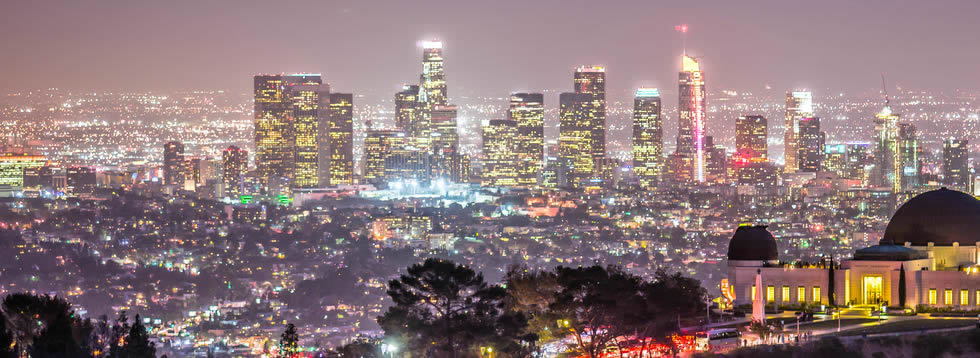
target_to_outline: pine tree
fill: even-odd
[[[904,308],[906,305],[906,273],[904,267],[904,263],[900,267],[898,287],[898,301],[900,307]]]
[[[146,330],[142,323],[140,316],[137,313],[134,323],[131,327],[128,335],[126,336],[125,341],[124,351],[127,358],[155,358],[155,350],[154,343],[150,341]]]
[[[835,293],[835,285],[836,287],[835,278],[835,271],[833,259],[832,258],[829,264],[828,279],[828,303],[832,306],[836,306]]]
[[[290,323],[286,326],[286,330],[282,333],[280,343],[280,357],[292,357],[298,353],[299,349],[298,342],[299,344],[299,337],[294,324]]]

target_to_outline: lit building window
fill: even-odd
[[[806,302],[805,301],[805,286],[798,286],[797,298],[797,302],[802,303]]]
[[[816,303],[822,302],[821,301],[821,288],[818,286],[814,286],[812,289],[812,301]]]
[[[751,287],[751,292],[750,296],[753,301],[756,299],[756,287],[757,286],[753,285]]]
[[[933,305],[935,305],[937,301],[937,293],[935,288],[931,288],[929,291],[928,304]]]
[[[965,289],[961,289],[959,305],[964,306],[970,305],[969,304],[969,290]]]
[[[775,290],[774,286],[769,285],[771,286],[767,286],[767,290],[766,293],[767,297],[767,302],[774,302],[775,300]]]
[[[787,303],[790,302],[790,287],[788,286],[784,286],[783,285],[782,290],[781,302]]]
[[[952,289],[945,289],[944,292],[944,304],[947,305],[951,305],[953,304],[952,299],[953,293]]]

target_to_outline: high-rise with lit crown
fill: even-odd
[[[530,187],[537,185],[537,175],[543,169],[544,151],[544,116],[543,95],[539,93],[516,93],[511,95],[508,113],[508,118],[517,124],[517,141],[516,152],[519,158],[518,173],[517,181],[519,186]]]
[[[661,180],[663,165],[663,140],[662,105],[659,91],[655,88],[640,88],[635,92],[633,111],[632,145],[633,161],[633,171],[638,180],[641,187],[646,188],[654,187]]]
[[[329,139],[328,159],[327,163],[329,176],[326,183],[321,183],[321,187],[327,185],[333,186],[353,184],[353,178],[353,95],[349,93],[331,93],[328,114],[328,128],[325,128]]]
[[[890,189],[895,192],[901,191],[900,179],[901,175],[900,155],[898,135],[900,118],[898,114],[893,113],[886,97],[886,103],[882,110],[876,114],[874,121],[874,138],[873,149],[874,164],[870,179],[871,185]]]
[[[498,120],[489,120],[483,127],[483,145],[484,165],[482,176],[481,185],[493,187],[514,187],[520,185],[518,168],[521,164],[518,145],[519,137],[518,123],[513,120]]]
[[[785,124],[784,144],[785,156],[785,160],[784,173],[794,173],[799,169],[798,158],[798,134],[799,132],[798,121],[803,118],[810,118],[814,116],[814,112],[811,92],[807,91],[794,91],[786,93]]]
[[[682,59],[682,69],[679,75],[679,116],[676,155],[678,168],[675,169],[677,180],[682,181],[705,182],[706,143],[705,124],[707,118],[705,80],[698,60],[685,54]]]
[[[441,41],[425,41],[422,43],[423,51],[423,70],[420,80],[420,85],[422,88],[422,94],[425,96],[424,101],[431,107],[437,105],[445,105],[448,101],[446,78],[443,63],[442,49],[443,45]]]

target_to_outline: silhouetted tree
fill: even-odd
[[[636,308],[639,296],[639,290],[642,280],[613,266],[606,268],[597,265],[589,267],[568,268],[559,266],[556,270],[557,279],[560,289],[549,309],[556,318],[556,330],[565,334],[571,334],[575,340],[574,346],[579,353],[591,358],[599,357],[609,345],[627,329],[628,322],[635,321],[628,316],[634,314],[631,310]]]
[[[378,322],[385,331],[385,335],[405,344],[405,348],[421,356],[445,356],[456,357],[461,354],[470,355],[479,349],[479,344],[489,344],[500,350],[514,349],[517,336],[527,323],[520,314],[506,315],[501,313],[506,292],[501,286],[487,284],[482,275],[465,266],[445,260],[430,258],[421,263],[410,266],[405,274],[389,282],[388,293],[395,305],[378,318]]]
[[[147,331],[143,325],[139,315],[137,314],[133,323],[125,339],[124,353],[127,358],[155,358],[155,350],[154,343],[150,341]]]
[[[280,357],[294,357],[299,351],[299,337],[295,325],[290,322],[281,336],[279,344],[279,353]]]
[[[47,325],[60,315],[70,316],[71,305],[65,300],[47,295],[38,296],[27,293],[15,293],[5,297],[3,301],[3,311],[6,315],[10,325],[9,329],[15,334],[17,345],[21,351],[31,345],[34,339]]]
[[[828,276],[828,301],[830,305],[834,306],[836,305],[835,294],[835,286],[836,288],[835,279],[835,271],[833,259],[831,259],[829,263]]]
[[[33,338],[29,351],[32,358],[66,358],[89,357],[73,334],[73,322],[66,312],[61,312],[54,319],[47,323],[40,333]]]
[[[122,344],[130,330],[130,328],[126,311],[122,310],[119,314],[114,325],[113,323],[109,344],[109,348],[108,353],[109,357],[114,358],[122,357],[125,353],[124,348]]]

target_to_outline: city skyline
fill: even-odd
[[[398,22],[391,17],[424,11],[413,3],[332,4],[290,3],[279,9],[306,21],[294,21],[301,35],[289,41],[275,35],[277,27],[263,34],[255,19],[268,11],[260,4],[245,4],[228,16],[216,16],[222,3],[161,5],[108,3],[89,6],[53,6],[57,3],[11,5],[0,38],[5,53],[17,54],[0,59],[0,74],[9,79],[0,90],[19,91],[24,82],[33,86],[120,91],[145,88],[149,82],[158,90],[219,89],[247,91],[248,83],[240,79],[259,73],[320,72],[331,85],[373,98],[388,98],[391,90],[414,81],[404,54],[421,46],[420,40],[437,39],[444,41],[446,56],[455,59],[446,70],[455,85],[457,97],[561,89],[565,72],[586,62],[608,67],[611,98],[629,98],[633,89],[641,87],[669,88],[684,45],[673,26],[689,24],[686,45],[689,53],[702,59],[715,89],[728,88],[747,90],[811,88],[852,93],[875,93],[877,74],[886,73],[897,86],[926,89],[977,90],[971,83],[980,83],[980,74],[973,65],[980,57],[980,50],[966,44],[979,25],[962,16],[980,11],[975,1],[947,1],[943,7],[904,1],[893,7],[862,3],[847,3],[848,12],[837,11],[844,3],[825,3],[811,7],[773,2],[767,10],[725,2],[682,8],[622,1],[595,9],[577,2],[556,4],[545,0],[521,8],[512,3],[489,4],[430,2],[430,17],[406,16]],[[785,15],[805,10],[835,26],[800,26]],[[330,46],[291,46],[290,41],[305,41],[337,31],[354,32],[354,36],[332,37]],[[510,14],[508,30],[476,31],[492,17],[483,14]],[[621,17],[621,21],[579,29],[571,25],[584,21],[596,22]],[[548,14],[558,22],[546,27],[536,26],[533,19]],[[500,51],[524,54],[521,61],[491,55]],[[738,14],[748,12],[766,22],[736,21]],[[909,8],[942,14],[923,18]],[[168,27],[178,16],[185,27]],[[252,52],[252,48],[270,46],[274,51]],[[74,26],[85,26],[88,31],[67,31]],[[907,43],[916,43],[915,51],[908,51]],[[537,33],[533,41],[522,34]],[[189,31],[207,35],[190,37]],[[641,47],[633,39],[642,35]]]

